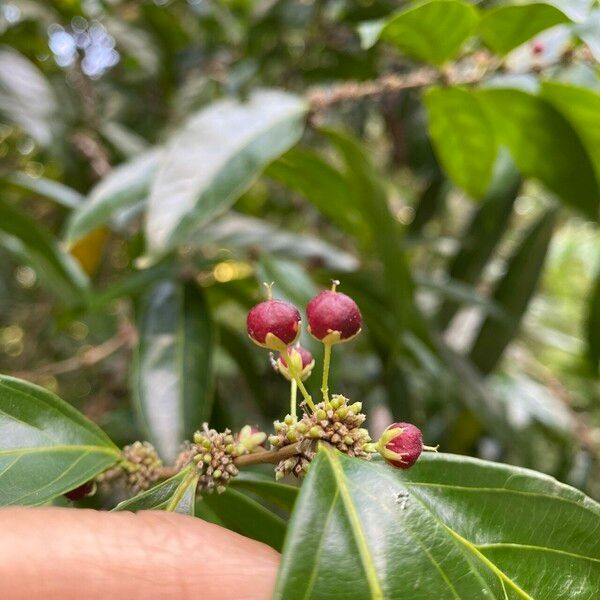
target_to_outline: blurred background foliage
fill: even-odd
[[[0,370],[42,384],[80,408],[121,444],[149,437],[168,460],[203,419],[219,427],[264,426],[287,410],[288,389],[264,355],[245,338],[245,312],[262,297],[261,281],[275,281],[275,294],[301,306],[333,277],[361,306],[366,326],[359,340],[335,349],[332,378],[336,390],[364,404],[374,436],[392,420],[410,420],[423,427],[426,439],[446,450],[541,469],[600,498],[600,234],[597,227],[600,172],[600,79],[600,10],[596,2],[568,0],[514,6],[504,3],[443,0],[416,4],[379,0],[230,0],[224,1],[4,0],[0,12]],[[318,356],[321,348],[305,336],[302,341]]]

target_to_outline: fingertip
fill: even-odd
[[[0,529],[3,533],[0,543],[0,597],[9,600],[42,596],[47,600],[81,598],[82,588],[90,600],[109,598],[173,598],[182,599],[202,597],[206,599],[258,599],[271,597],[279,561],[279,554],[270,547],[194,517],[155,511],[113,513],[55,508],[15,509],[0,510]]]

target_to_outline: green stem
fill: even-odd
[[[306,389],[295,367],[295,365],[293,362],[286,346],[283,350],[286,362],[287,362],[289,372],[292,378],[296,383],[306,403],[314,413],[316,411],[316,407],[310,395]]]
[[[325,341],[324,346],[324,359],[323,368],[322,385],[321,389],[324,402],[329,402],[329,393],[328,382],[330,367],[332,344]]]
[[[293,418],[296,419],[297,391],[297,384],[294,378],[291,381],[291,386],[290,409],[290,413]]]

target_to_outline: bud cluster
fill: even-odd
[[[266,435],[246,425],[235,437],[228,428],[221,432],[211,429],[204,423],[202,430],[194,434],[193,443],[186,445],[179,458],[177,467],[181,468],[190,462],[194,463],[199,474],[198,490],[211,493],[214,489],[219,493],[223,493],[231,479],[240,473],[234,463],[236,457],[261,450],[261,445],[266,440]]]
[[[104,483],[121,482],[134,493],[149,489],[161,476],[163,464],[154,447],[148,442],[136,442],[123,448],[122,452],[123,460],[114,467],[97,476],[98,483]]]
[[[269,437],[269,441],[274,449],[279,449],[287,445],[308,439],[315,442],[310,449],[297,456],[281,461],[276,468],[276,475],[279,479],[285,474],[291,473],[298,477],[302,476],[306,471],[314,455],[314,449],[317,441],[327,442],[349,456],[368,458],[372,449],[371,440],[367,429],[362,427],[366,417],[362,412],[362,405],[359,401],[350,405],[346,397],[339,395],[333,395],[330,401],[324,401],[316,405],[316,409],[312,414],[305,413],[300,421],[295,421],[288,415],[283,422],[274,422],[275,434]]]

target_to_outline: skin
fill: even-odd
[[[114,513],[48,507],[44,508],[8,508],[0,510],[0,598],[7,600],[42,598],[46,600],[103,600],[107,598],[132,600],[173,599],[258,600],[271,598],[279,562],[279,554],[269,547],[197,518],[164,512]]]

